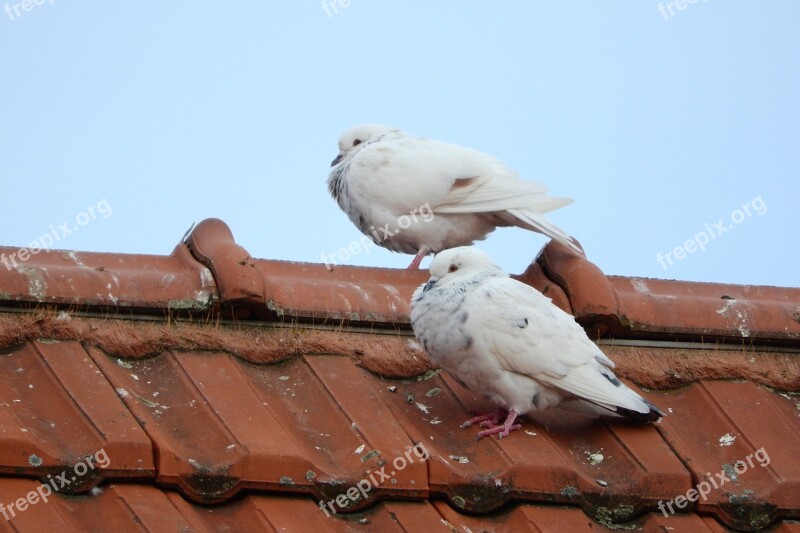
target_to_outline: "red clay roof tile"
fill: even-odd
[[[131,255],[65,251],[52,251],[37,255],[11,269],[0,268],[0,303],[5,307],[44,304],[56,304],[70,309],[91,308],[96,311],[103,308],[125,311],[146,310],[151,313],[163,316],[166,311],[203,310],[210,307],[218,293],[211,273],[194,259],[185,246],[181,245],[169,256]],[[12,254],[15,248],[0,247],[0,253]]]
[[[80,492],[99,484],[103,478],[152,478],[155,472],[152,443],[136,420],[119,399],[104,375],[79,343],[46,341],[29,343],[0,358],[0,372],[5,378],[0,389],[0,432],[3,444],[0,448],[0,473],[44,478],[49,474],[55,476],[101,450],[114,459],[109,466],[88,469],[85,475],[71,480],[63,492]]]
[[[537,260],[544,273],[563,287],[571,302],[573,312],[579,322],[598,336],[610,334],[618,338],[643,338],[650,339],[724,341],[732,343],[755,342],[783,345],[796,345],[800,337],[800,288],[744,286],[611,276],[606,276],[594,265],[583,258],[570,253],[559,243],[549,243]]]
[[[99,485],[102,494],[60,497],[12,519],[18,529],[61,526],[73,529],[127,528],[135,522],[151,529],[171,527],[194,530],[296,528],[298,524],[323,530],[417,530],[434,527],[506,530],[595,530],[603,524],[633,524],[646,530],[676,529],[722,531],[720,523],[746,531],[774,523],[777,530],[791,530],[800,514],[800,473],[793,452],[800,447],[797,399],[747,382],[703,381],[678,390],[642,392],[668,414],[659,425],[642,427],[544,413],[507,438],[474,441],[474,429],[458,428],[469,412],[490,407],[443,373],[434,372],[409,334],[408,298],[426,276],[424,272],[318,265],[252,259],[220,220],[203,221],[169,257],[59,252],[36,255],[12,271],[0,269],[0,306],[11,312],[0,315],[0,472],[0,504],[15,501],[37,487],[38,480],[67,471],[102,448],[111,462],[79,478],[64,491],[82,492]],[[668,339],[749,342],[721,350],[676,344],[601,347],[619,362],[619,375],[660,389],[704,378],[742,378],[796,390],[800,375],[797,360],[800,289],[716,285],[605,276],[596,266],[550,243],[520,278],[575,314],[590,331],[637,342]],[[771,464],[756,464],[675,515],[665,516],[659,509],[704,481],[706,474],[733,471],[762,447]],[[347,496],[370,479],[367,495]]]

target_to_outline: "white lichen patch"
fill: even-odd
[[[587,452],[587,459],[591,465],[596,465],[601,464],[604,460],[604,455],[600,451],[592,453]]]

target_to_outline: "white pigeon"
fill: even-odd
[[[544,234],[564,244],[577,253],[583,253],[570,236],[547,220],[543,214],[569,204],[571,199],[548,196],[544,185],[520,179],[516,173],[496,158],[475,150],[435,140],[412,137],[395,128],[383,125],[368,124],[354,127],[343,133],[338,142],[339,152],[331,164],[333,168],[328,179],[328,189],[341,208],[360,231],[381,246],[397,252],[416,254],[409,268],[417,268],[427,254],[458,246],[472,244],[500,226],[516,226]]]
[[[430,266],[431,279],[416,290],[411,301],[411,322],[416,336],[435,364],[447,371],[459,382],[498,408],[493,414],[478,416],[466,422],[464,428],[480,421],[482,429],[477,438],[497,433],[501,438],[520,427],[515,421],[518,415],[558,406],[591,414],[621,417],[638,422],[653,422],[664,416],[658,409],[617,379],[612,370],[614,364],[587,336],[584,330],[573,318],[532,287],[511,278],[483,252],[470,247],[460,247],[437,253]]]

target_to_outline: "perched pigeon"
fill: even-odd
[[[438,253],[430,265],[430,280],[416,290],[411,300],[411,322],[416,336],[436,364],[447,371],[459,382],[497,407],[496,413],[476,417],[466,422],[465,427],[482,421],[479,437],[494,434],[504,437],[520,426],[514,422],[518,415],[541,410],[557,405],[590,414],[622,417],[638,422],[653,422],[664,416],[658,409],[617,379],[611,369],[615,366],[590,339],[574,319],[533,288],[511,278],[483,252],[469,247],[459,247]]]
[[[434,140],[412,137],[390,126],[369,124],[354,127],[344,133],[338,141],[339,153],[333,161],[327,184],[331,195],[360,231],[381,246],[393,251],[416,255],[409,268],[417,268],[427,254],[462,245],[467,245],[484,238],[498,226],[516,226],[544,234],[566,245],[577,253],[583,253],[573,240],[563,231],[548,221],[543,214],[569,204],[571,199],[548,196],[544,185],[519,179],[516,173],[499,160],[475,150]]]

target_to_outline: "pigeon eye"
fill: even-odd
[[[354,147],[362,143],[362,140],[358,139],[355,139],[353,142],[353,147]]]
[[[458,270],[458,266],[454,264],[451,264],[448,271],[451,273],[456,271]]]

